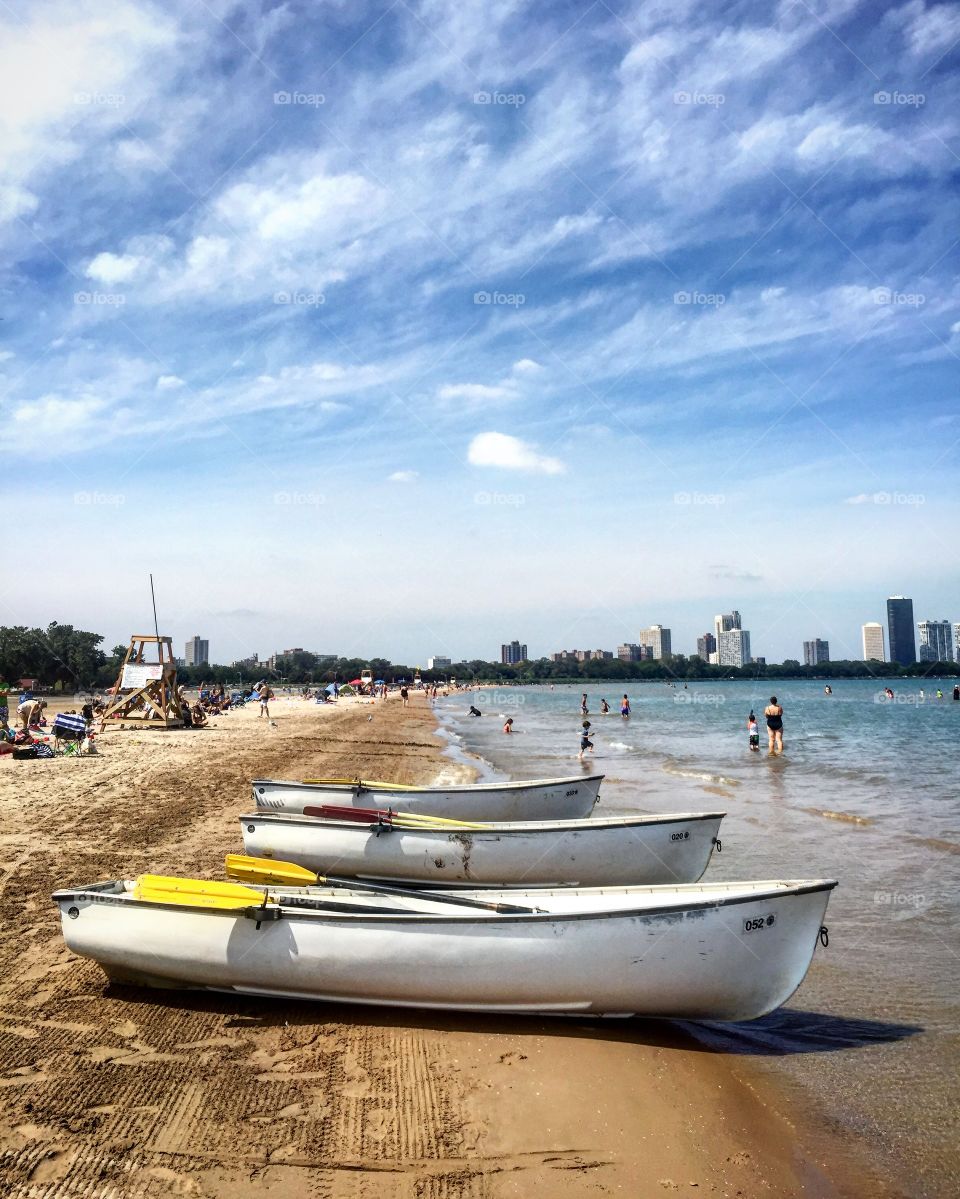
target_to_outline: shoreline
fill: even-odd
[[[394,699],[327,709],[293,698],[276,702],[269,722],[244,709],[196,731],[107,730],[96,758],[0,763],[0,837],[6,851],[3,916],[8,935],[0,945],[3,1068],[0,1072],[0,1181],[11,1196],[65,1197],[97,1185],[119,1196],[181,1194],[223,1199],[229,1194],[327,1195],[488,1199],[526,1195],[542,1185],[560,1199],[590,1191],[645,1194],[898,1195],[823,1131],[807,1135],[808,1116],[746,1061],[709,1051],[671,1022],[497,1016],[300,1003],[203,992],[151,991],[108,985],[98,966],[65,950],[50,893],[58,886],[150,870],[220,878],[222,854],[239,848],[237,817],[251,805],[250,779],[323,773],[421,783],[473,769],[447,755],[431,706],[419,694],[406,710]]]

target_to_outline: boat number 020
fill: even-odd
[[[676,832],[671,834],[671,841],[675,842],[685,840],[689,838],[689,831],[685,831],[681,832]]]
[[[756,931],[773,925],[775,921],[775,916],[771,914],[765,917],[748,918],[744,922],[744,932]]]

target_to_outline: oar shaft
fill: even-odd
[[[426,894],[416,889],[370,883],[343,877],[318,875],[317,884],[359,891],[365,891],[373,894],[390,895],[421,900],[426,899],[432,902],[489,910],[503,914],[535,914],[539,909],[495,902],[435,893]]]

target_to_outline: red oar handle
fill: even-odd
[[[302,813],[308,816],[346,820],[369,824],[378,822],[389,823],[391,819],[391,813],[387,811],[346,806],[327,805],[305,806]]]

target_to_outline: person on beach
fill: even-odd
[[[764,711],[768,730],[768,745],[770,754],[779,754],[783,752],[783,707],[779,704],[776,696],[771,696],[770,702]]]
[[[757,719],[752,709],[749,714],[747,724],[749,749],[753,752],[759,752],[759,733]]]
[[[606,700],[602,698],[600,708],[602,714],[608,714],[610,709],[608,704]]]
[[[503,726],[503,730],[502,731],[506,734],[512,734],[513,730],[512,728],[513,722],[513,718],[511,717],[506,720]]]
[[[621,717],[627,719],[630,715],[630,703],[627,695],[624,693],[620,707],[620,713]]]
[[[581,698],[580,711],[582,716],[586,716],[589,710],[587,703],[587,694],[583,693]]]
[[[257,717],[259,718],[265,715],[269,719],[269,707],[268,709],[269,700],[275,696],[268,684],[264,683],[259,692],[259,698],[260,710]]]
[[[4,732],[8,726],[9,714],[9,709],[8,705],[9,701],[9,688],[7,683],[0,677],[0,732]]]
[[[404,708],[408,706],[409,693],[407,688],[405,685],[400,688],[400,694],[402,705]]]
[[[27,731],[31,725],[39,726],[43,712],[47,705],[46,701],[29,699],[22,702],[18,705],[17,714],[22,730]]]
[[[591,723],[586,720],[582,722],[580,738],[580,749],[578,755],[578,759],[582,760],[585,752],[588,748],[592,753],[595,747],[590,739],[590,731]]]

